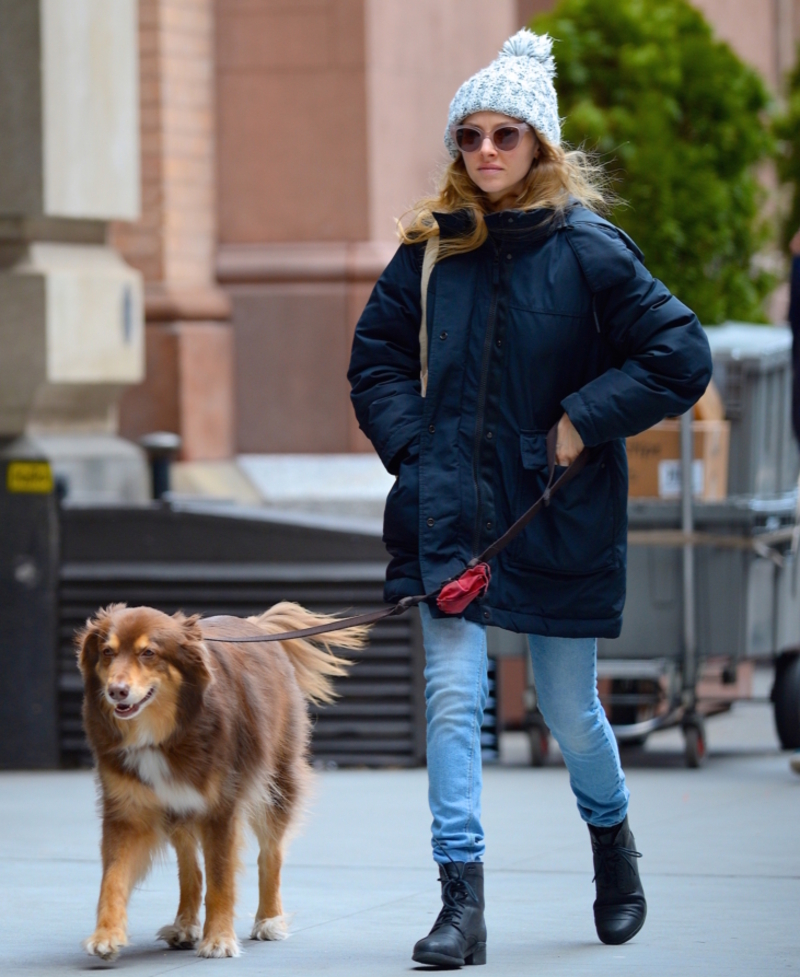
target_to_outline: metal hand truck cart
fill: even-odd
[[[598,679],[603,701],[620,745],[641,745],[655,731],[680,726],[683,731],[687,766],[701,766],[706,754],[705,719],[728,710],[744,696],[737,685],[740,672],[754,662],[774,662],[775,676],[771,697],[778,736],[783,748],[800,748],[800,581],[798,577],[797,452],[791,438],[789,399],[791,395],[790,336],[787,330],[736,325],[709,330],[715,373],[731,424],[730,482],[740,493],[717,503],[692,500],[692,430],[690,413],[681,418],[681,491],[679,500],[629,499],[628,594],[621,637],[598,642]],[[539,710],[529,666],[525,724],[530,736],[532,765],[545,763],[550,734]],[[719,680],[711,690],[700,680],[713,662]]]

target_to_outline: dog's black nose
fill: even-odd
[[[130,690],[129,684],[119,682],[109,684],[108,689],[109,696],[116,701],[121,701],[127,698]]]

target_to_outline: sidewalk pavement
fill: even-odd
[[[488,941],[488,964],[479,974],[615,977],[769,977],[800,972],[800,781],[776,746],[768,705],[742,704],[729,715],[709,722],[710,759],[702,770],[684,769],[679,734],[665,734],[625,760],[632,794],[631,814],[649,906],[648,921],[636,940],[619,948],[599,944],[592,927],[592,872],[588,835],[576,812],[565,769],[557,762],[537,771],[522,765],[486,768],[484,796]],[[237,928],[245,951],[237,960],[201,960],[188,952],[168,950],[154,940],[156,929],[173,919],[178,899],[174,857],[168,856],[133,895],[130,908],[130,945],[112,966],[84,955],[79,942],[92,932],[100,877],[99,828],[92,777],[88,772],[0,774],[0,930],[2,975],[76,975],[112,969],[129,977],[169,974],[376,977],[413,972],[410,950],[438,912],[438,884],[429,853],[425,771],[338,771],[320,772],[304,828],[291,847],[284,873],[284,904],[292,916],[290,940],[276,944],[245,941],[256,904],[255,852],[250,846],[240,888]],[[511,737],[504,745],[506,759],[524,761],[521,742]]]

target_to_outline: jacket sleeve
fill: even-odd
[[[421,257],[423,246],[402,244],[378,281],[356,327],[348,376],[351,387],[351,398],[359,425],[374,446],[389,473],[396,474],[407,448],[419,434],[423,403],[421,396],[419,335],[421,316]]]
[[[683,414],[699,399],[711,379],[712,363],[708,341],[696,316],[648,272],[634,243],[610,224],[577,224],[568,237],[592,292],[596,326],[617,354],[620,365],[605,372],[562,401],[562,406],[586,445],[593,446],[615,439],[630,437],[668,417]]]

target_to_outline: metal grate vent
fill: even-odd
[[[115,602],[150,605],[172,614],[178,610],[209,616],[219,614],[243,616],[259,613],[281,600],[294,600],[315,611],[360,613],[382,606],[384,565],[364,563],[340,564],[167,564],[66,563],[60,570],[58,672],[62,760],[65,765],[91,765],[91,758],[81,725],[82,682],[75,662],[74,633],[98,607]],[[312,755],[315,762],[322,765],[411,766],[425,761],[423,658],[416,613],[377,624],[367,647],[356,662],[349,676],[336,684],[340,697],[332,706],[313,709]]]
[[[743,407],[745,382],[743,364],[736,360],[731,359],[722,364],[715,364],[714,378],[719,388],[724,403],[726,419],[733,421],[741,419]]]

